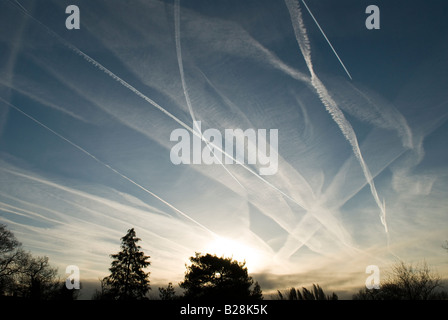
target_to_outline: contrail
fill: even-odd
[[[141,98],[155,107],[162,112],[175,121],[183,127],[192,132],[193,132],[191,128],[186,124],[169,112],[162,107],[154,101],[142,93],[137,89],[114,73],[97,61],[89,56],[72,44],[64,39],[51,29],[41,22],[35,18],[22,7],[21,11],[30,18],[37,23],[43,27],[48,33],[54,37],[65,46],[105,73],[118,82]]]
[[[6,104],[49,131],[61,139],[70,144],[100,164],[106,167],[124,179],[131,183],[160,201],[181,215],[200,227],[204,230],[212,234],[212,235],[216,235],[215,233],[182,211],[141,185],[101,160],[77,144],[68,139],[33,117],[22,110],[18,107],[12,104],[0,97],[0,100]]]
[[[355,156],[358,160],[360,164],[366,179],[369,184],[374,199],[381,212],[380,218],[386,232],[388,232],[386,221],[386,216],[385,207],[379,198],[373,179],[372,175],[363,158],[355,132],[353,128],[335,102],[331,97],[326,88],[317,76],[315,76],[313,71],[312,81],[321,100],[332,117],[333,119],[338,125],[344,136],[348,141],[352,147]]]
[[[35,212],[21,208],[8,204],[4,202],[0,201],[0,206],[1,210],[7,212],[11,213],[28,218],[32,217],[34,217],[30,219],[37,218],[49,221],[54,223],[64,225],[68,225],[65,222],[51,218],[47,217]]]
[[[28,13],[28,11],[20,4],[18,0],[14,0],[15,3],[24,11]]]
[[[197,125],[196,118],[194,114],[191,102],[186,83],[184,73],[182,54],[181,48],[180,33],[180,0],[176,0],[174,7],[175,34],[176,50],[178,63],[182,86],[184,94],[189,111],[192,118],[193,123]],[[214,151],[213,153],[214,157],[224,169],[242,188],[246,190],[246,189],[236,177],[231,173],[217,156]],[[205,141],[208,149],[212,152],[210,145],[211,144],[208,140],[204,138],[202,133],[197,126],[195,130],[201,134],[201,140]]]
[[[365,177],[370,187],[372,195],[377,205],[381,212],[380,219],[386,233],[388,233],[388,229],[386,219],[385,203],[380,200],[371,174],[363,158],[354,129],[347,120],[342,112],[314,71],[311,56],[311,49],[307,33],[305,28],[299,3],[292,0],[285,0],[289,12],[291,17],[293,27],[299,47],[303,55],[311,75],[311,82],[324,106],[338,126],[346,139],[350,144],[355,156],[358,160],[363,171]]]
[[[186,124],[148,97],[104,66],[61,37],[55,32],[26,11],[20,10],[26,15],[47,30],[47,32],[59,41],[65,46],[105,73],[141,98],[152,105],[193,134],[201,138],[206,143],[210,143],[195,130],[194,130]],[[305,209],[301,204],[268,181],[259,175],[250,168],[236,159],[220,148],[212,144],[218,150],[231,159],[272,188],[302,208]],[[11,2],[13,0],[7,0]]]
[[[342,66],[350,79],[352,80],[352,78],[350,74],[342,61],[334,48],[329,40],[321,27],[309,8],[305,2],[305,0],[302,0],[302,1],[306,8],[309,13],[318,27],[324,37],[334,53]]]

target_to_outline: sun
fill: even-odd
[[[249,272],[255,272],[258,270],[262,269],[262,255],[260,251],[253,247],[248,245],[243,241],[230,239],[225,237],[217,236],[205,247],[206,253],[214,254],[219,257],[223,257],[230,258],[239,262],[246,262],[246,266]]]

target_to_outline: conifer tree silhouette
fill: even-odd
[[[150,289],[149,273],[142,270],[146,268],[150,265],[149,256],[145,256],[137,242],[142,239],[137,238],[134,228],[128,230],[126,235],[121,238],[121,251],[116,254],[112,254],[111,257],[113,260],[109,269],[111,273],[108,277],[104,278],[106,288],[104,298],[118,300],[139,300],[146,299],[146,294]]]

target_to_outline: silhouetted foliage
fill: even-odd
[[[142,239],[137,238],[133,228],[128,230],[126,235],[121,238],[121,250],[119,253],[110,255],[114,259],[109,270],[111,274],[103,279],[102,284],[102,291],[100,297],[102,299],[125,300],[137,300],[146,299],[146,293],[150,290],[149,273],[142,270],[150,265],[149,256],[145,256],[137,242]]]
[[[17,276],[18,279],[16,289],[22,297],[38,300],[50,299],[53,295],[59,284],[56,278],[57,274],[57,269],[50,266],[48,257],[32,257],[31,254],[27,254],[22,261],[21,271]]]
[[[251,294],[251,298],[253,299],[262,300],[263,298],[261,287],[258,282],[257,280],[254,284]]]
[[[371,289],[363,288],[358,293],[353,296],[353,300],[424,300],[443,299],[446,297],[446,293],[437,291],[441,284],[440,277],[430,271],[429,267],[424,263],[420,266],[407,265],[403,262],[400,262],[393,266],[392,271],[388,278],[380,284],[380,289]]]
[[[210,254],[202,255],[196,252],[195,256],[190,258],[192,264],[188,266],[184,281],[179,286],[185,290],[184,297],[189,299],[262,299],[262,292],[260,287],[249,275],[245,263],[241,263],[230,258],[219,257]],[[250,288],[254,285],[253,289]]]
[[[20,267],[18,263],[24,253],[21,248],[21,244],[17,240],[12,232],[7,229],[6,225],[0,223],[0,295],[5,295],[8,290],[8,287],[10,287],[14,281],[12,278],[13,275],[19,271]]]
[[[300,290],[293,287],[284,293],[278,290],[277,292],[277,296],[279,300],[338,300],[338,296],[334,292],[330,295],[326,295],[323,290],[319,285],[313,284],[313,288],[310,290],[302,286],[302,293]]]
[[[9,230],[7,229],[6,225],[2,224],[0,224],[0,254],[3,255],[12,251],[21,245],[19,241],[15,238],[14,234]]]
[[[55,300],[61,300],[65,301],[70,300],[76,300],[78,297],[80,290],[76,289],[68,289],[66,286],[65,282],[61,282],[55,289],[50,297],[50,299]]]
[[[175,294],[174,286],[173,288],[173,286],[171,282],[170,282],[167,287],[168,288],[160,287],[159,288],[159,296],[161,300],[176,300],[180,298]]]
[[[94,293],[91,298],[93,300],[113,300],[113,297],[110,288],[107,284],[106,281],[107,279],[105,278],[99,279],[100,283],[100,290],[96,289]]]
[[[54,298],[60,284],[56,278],[57,274],[57,269],[50,266],[48,257],[33,257],[31,253],[25,252],[11,231],[7,230],[6,226],[2,224],[0,226],[0,295],[5,296],[12,296],[18,298],[38,300],[45,300]]]

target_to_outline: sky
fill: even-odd
[[[448,255],[442,247],[448,238],[448,122],[448,99],[446,88],[448,77],[448,3],[444,1],[319,0],[253,1],[163,1],[123,0],[67,1],[1,0],[0,13],[0,222],[5,224],[32,254],[48,256],[63,278],[66,265],[78,265],[82,281],[95,281],[107,275],[112,253],[119,252],[120,239],[130,227],[135,229],[143,251],[151,257],[150,279],[153,286],[182,281],[188,259],[197,252],[210,253],[245,261],[249,272],[265,291],[318,284],[326,290],[347,291],[365,287],[367,265],[377,265],[383,276],[390,265],[400,260],[412,263],[425,261],[444,278],[448,275]],[[170,138],[178,128],[194,141],[195,121],[223,137],[202,143],[198,152],[215,155],[214,164],[174,164],[171,152],[180,140]],[[258,141],[252,152],[257,162],[230,163],[217,156],[224,149],[226,129],[255,130]],[[260,141],[266,143],[271,159],[278,158],[275,173],[261,175]],[[379,29],[366,28],[366,7],[373,4],[379,8]],[[68,29],[66,8],[70,5],[79,6],[80,29]],[[277,146],[272,136],[259,134],[278,130]],[[236,149],[226,157],[235,159]]]

